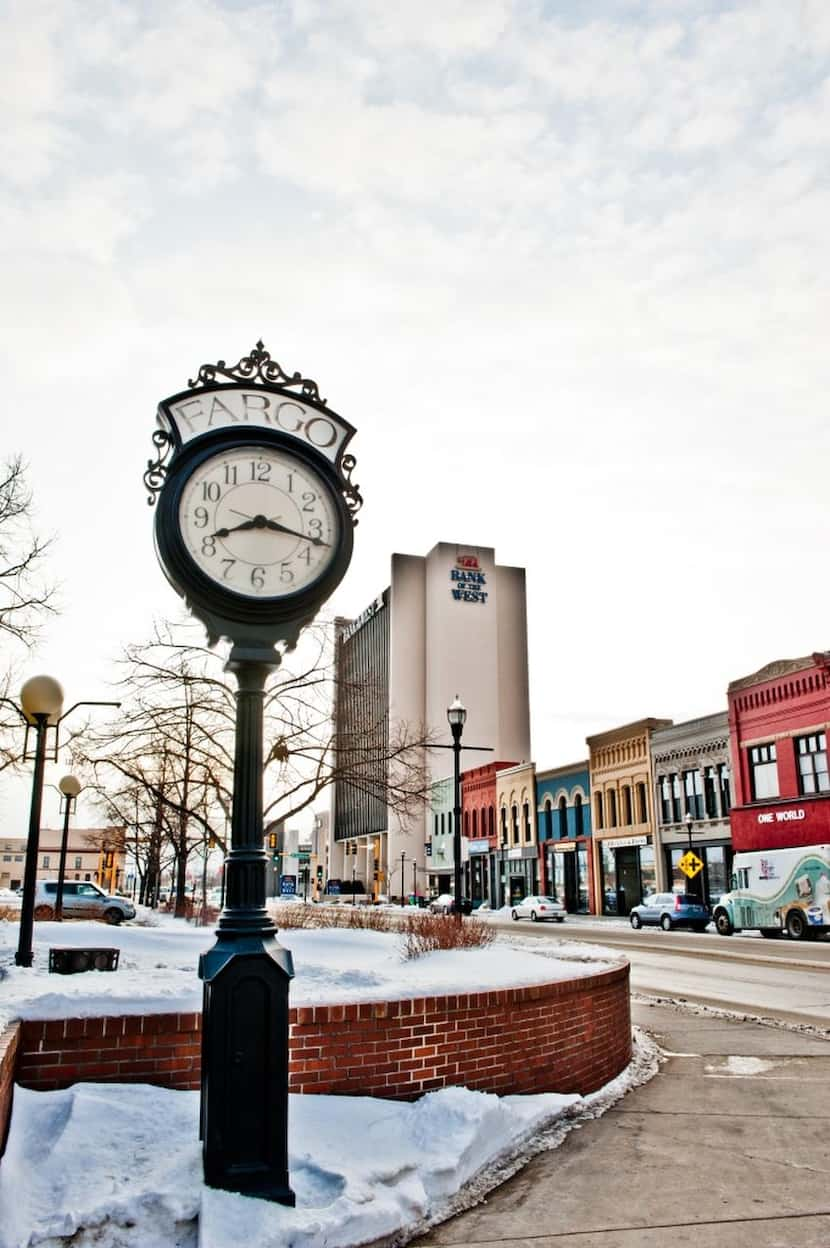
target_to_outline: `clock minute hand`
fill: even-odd
[[[329,543],[324,542],[321,538],[308,535],[283,525],[273,520],[267,519],[264,526],[271,530],[295,536],[307,541],[316,546],[329,546]]]

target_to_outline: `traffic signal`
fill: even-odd
[[[278,834],[275,832],[271,832],[268,837],[269,843],[269,848],[273,851],[278,850]]]
[[[324,870],[323,865],[319,864],[316,869],[316,872],[318,885],[321,885],[323,880]]]

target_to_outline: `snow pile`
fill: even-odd
[[[198,1094],[138,1085],[80,1084],[64,1091],[40,1093],[17,1089],[8,1148],[0,1169],[0,1246],[57,1245],[63,1236],[109,1248],[166,1248],[174,1244],[205,1248],[235,1248],[240,1243],[278,1248],[343,1248],[389,1235],[436,1212],[483,1167],[539,1129],[583,1103],[578,1096],[499,1097],[456,1087],[437,1091],[412,1104],[362,1098],[294,1096],[290,1097],[290,1180],[298,1202],[293,1209],[203,1186],[198,1126]]]
[[[14,922],[0,922],[0,1025],[14,1017],[38,1019],[163,1012],[200,1012],[203,990],[197,975],[199,954],[214,944],[214,929],[191,927],[182,920],[166,915],[150,928],[130,924],[111,928],[95,922],[39,922],[35,925],[34,964],[30,969],[13,965],[19,926]],[[348,929],[291,929],[279,932],[278,941],[293,952],[296,975],[290,986],[290,1002],[296,1006],[404,998],[523,986],[592,974],[619,961],[605,949],[589,961],[556,956],[558,944],[544,941],[518,951],[500,940],[486,948],[438,951],[413,960],[403,959],[400,934]],[[48,947],[110,946],[120,948],[119,969],[112,973],[93,972],[63,976],[48,973]]]

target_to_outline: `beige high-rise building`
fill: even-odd
[[[408,757],[423,762],[425,803],[400,803],[386,786],[390,756],[401,739],[451,743],[447,709],[457,695],[468,711],[461,745],[488,746],[493,753],[462,751],[462,770],[482,765],[489,759],[530,759],[525,569],[497,565],[493,548],[440,542],[425,557],[393,554],[390,584],[355,621],[338,620],[337,686],[335,716],[337,757],[345,772],[334,784],[330,876],[349,881],[353,872],[375,896],[427,891],[430,864],[426,849],[432,827],[429,784],[453,775],[452,751],[421,749]]]

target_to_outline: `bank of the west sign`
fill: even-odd
[[[489,593],[486,589],[486,576],[480,567],[478,557],[474,555],[459,555],[456,561],[456,566],[450,570],[451,590],[453,598],[457,601],[485,604]]]

